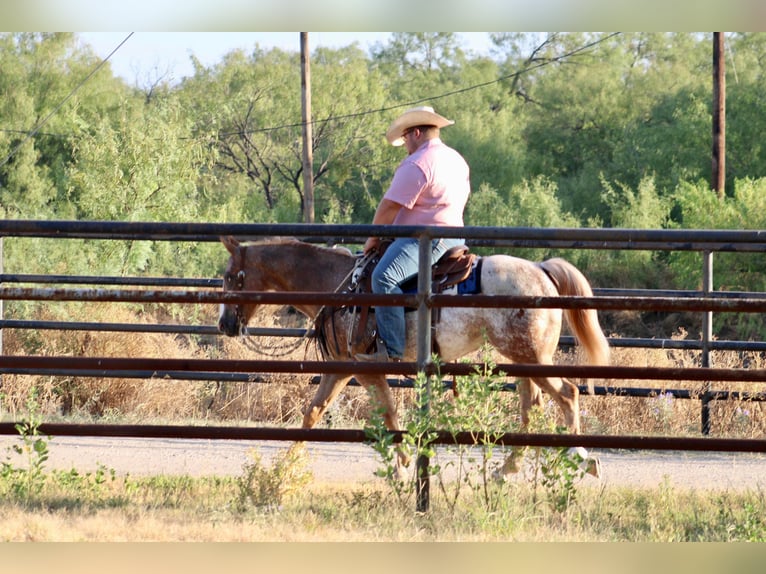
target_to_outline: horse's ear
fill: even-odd
[[[228,251],[233,255],[235,251],[239,246],[240,244],[238,240],[232,236],[221,236],[220,239]]]

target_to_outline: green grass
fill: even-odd
[[[766,537],[766,500],[762,492],[713,492],[686,490],[663,484],[653,489],[580,487],[577,502],[561,513],[536,494],[530,485],[511,483],[492,485],[497,502],[491,509],[472,496],[464,496],[454,505],[432,490],[431,509],[426,513],[417,513],[412,505],[402,505],[384,482],[332,485],[311,483],[285,497],[279,505],[243,504],[241,477],[212,477],[192,478],[188,476],[112,477],[93,488],[94,478],[76,478],[92,486],[72,490],[72,478],[66,473],[47,474],[44,488],[29,498],[6,496],[0,502],[0,540],[73,541],[165,541],[172,540],[221,541],[555,541],[708,542],[763,541]]]

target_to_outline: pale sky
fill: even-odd
[[[130,83],[140,82],[158,73],[169,74],[175,82],[193,73],[190,58],[193,53],[206,67],[220,62],[225,54],[236,49],[252,50],[257,42],[264,49],[275,47],[298,52],[300,48],[299,32],[135,32],[109,59],[113,72]],[[364,51],[377,42],[387,42],[391,32],[308,32],[309,49],[313,50],[319,46],[335,48],[347,46],[356,41]],[[131,32],[77,32],[78,37],[93,48],[98,56],[105,58],[120,45]],[[488,32],[459,32],[464,50],[488,55],[491,43]]]

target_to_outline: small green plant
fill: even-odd
[[[0,488],[15,497],[23,501],[28,501],[36,495],[40,494],[46,482],[45,465],[49,457],[48,443],[51,437],[42,435],[39,431],[42,419],[34,390],[29,396],[26,403],[27,413],[27,419],[15,425],[16,429],[21,437],[21,443],[10,447],[17,455],[25,459],[25,467],[17,467],[10,460],[10,454],[0,468]]]
[[[375,472],[376,476],[384,478],[400,504],[404,505],[408,503],[416,491],[417,474],[409,481],[401,464],[402,457],[414,461],[419,457],[424,456],[431,460],[434,456],[433,440],[437,437],[429,418],[431,386],[435,384],[441,384],[438,377],[428,377],[423,373],[419,373],[414,383],[415,397],[414,408],[405,424],[401,442],[397,444],[394,440],[395,435],[387,429],[380,410],[374,411],[365,430],[369,443],[378,454],[383,466]],[[440,467],[428,464],[428,475],[438,474]]]
[[[408,503],[415,490],[415,483],[400,480],[396,449],[404,449],[411,456],[427,456],[430,462],[438,462],[443,451],[447,460],[444,464],[429,464],[428,471],[437,481],[449,509],[454,513],[462,494],[466,491],[477,499],[489,513],[500,512],[509,492],[496,479],[500,464],[493,457],[497,450],[503,450],[499,440],[505,433],[519,430],[518,417],[519,400],[516,393],[504,392],[505,379],[502,373],[495,374],[491,346],[483,347],[483,364],[472,375],[455,378],[453,392],[432,392],[437,388],[441,389],[441,378],[436,376],[429,382],[422,373],[415,381],[416,407],[411,413],[400,446],[394,443],[393,434],[387,431],[380,416],[375,416],[366,431],[372,447],[380,456],[383,466],[375,474],[386,479],[400,504]],[[544,488],[551,507],[558,512],[565,512],[576,499],[576,485],[586,474],[585,460],[576,450],[564,448],[537,448],[529,479],[536,493],[539,484]],[[566,432],[565,428],[555,426],[553,415],[535,407],[530,412],[529,432]],[[433,444],[437,429],[451,434],[472,433],[476,445],[458,445],[435,449]],[[527,447],[513,451],[520,460]],[[448,480],[446,469],[454,470]]]
[[[577,490],[575,484],[584,477],[585,471],[582,466],[585,460],[581,455],[574,451],[565,447],[538,449],[541,459],[542,484],[547,493],[549,503],[554,510],[563,514],[576,500]]]
[[[751,501],[744,503],[742,519],[731,525],[729,529],[733,539],[738,540],[752,542],[762,542],[766,541],[766,520],[764,520],[761,509]]]
[[[455,480],[448,483],[441,472],[438,476],[439,486],[450,506],[454,511],[464,486],[473,494],[480,497],[488,512],[495,512],[504,494],[493,479],[499,465],[494,459],[495,452],[504,448],[498,443],[502,435],[517,428],[518,400],[516,393],[502,392],[506,381],[502,373],[494,374],[495,363],[492,359],[492,347],[485,344],[482,350],[483,364],[474,374],[455,378],[452,392],[444,393],[432,403],[433,423],[440,429],[448,431],[454,436],[461,432],[473,433],[478,448],[468,445],[449,446],[445,451],[458,456],[444,464],[445,469],[452,466],[456,474]]]
[[[89,472],[83,473],[74,468],[67,470],[52,471],[49,475],[51,482],[60,490],[62,494],[80,501],[91,503],[97,503],[102,501],[108,496],[109,492],[107,487],[110,483],[114,483],[117,479],[115,470],[99,464],[95,472]]]
[[[252,506],[260,509],[273,510],[278,509],[288,496],[298,491],[312,480],[313,476],[308,466],[308,457],[305,447],[302,443],[296,443],[287,449],[276,454],[271,469],[263,463],[260,453],[255,448],[250,451],[251,462],[247,463],[243,466],[244,474],[238,478],[238,492],[237,507],[242,511]]]
[[[586,474],[586,461],[577,450],[564,447],[539,447],[534,449],[535,453],[532,470],[531,481],[536,491],[539,483],[545,489],[547,500],[554,511],[564,513],[576,501],[577,495],[576,485]],[[566,428],[559,426],[539,407],[533,407],[530,412],[530,420],[529,427],[531,432],[560,433],[566,432]]]

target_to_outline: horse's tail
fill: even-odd
[[[578,342],[585,350],[589,364],[595,365],[607,365],[609,361],[610,349],[606,338],[599,324],[597,313],[595,309],[581,309],[564,309],[565,316]],[[592,297],[593,293],[590,284],[584,275],[572,264],[562,258],[552,258],[539,264],[554,282],[560,295],[565,296],[575,296]],[[592,381],[588,379],[588,387],[590,394],[594,394]]]

